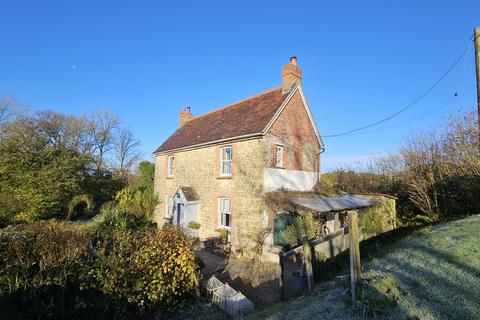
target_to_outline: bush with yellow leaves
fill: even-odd
[[[119,232],[111,238],[97,243],[95,247],[101,257],[90,259],[91,268],[84,280],[85,286],[99,289],[107,295],[113,296],[137,305],[142,309],[154,309],[159,307],[165,309],[174,309],[182,305],[186,299],[195,295],[198,291],[197,266],[191,242],[178,227],[168,226],[160,230],[155,230],[139,233]]]

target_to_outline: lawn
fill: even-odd
[[[462,219],[423,228],[399,241],[377,247],[379,253],[369,254],[363,263],[362,272],[364,280],[362,294],[363,300],[357,307],[356,311],[352,312],[348,286],[348,281],[329,281],[316,286],[314,294],[274,305],[250,315],[249,319],[345,319],[371,317],[386,319],[480,319],[480,214]]]

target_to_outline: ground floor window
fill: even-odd
[[[219,201],[219,219],[218,219],[220,228],[221,227],[228,228],[231,226],[231,199],[229,198],[220,198]]]
[[[173,198],[169,195],[167,194],[165,197],[165,218],[170,218],[172,214],[173,204]]]

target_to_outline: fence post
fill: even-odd
[[[313,288],[314,283],[313,280],[312,259],[312,252],[311,247],[306,236],[303,236],[303,238],[304,260],[306,269],[308,285],[309,292],[311,293]]]
[[[280,265],[280,271],[279,284],[280,294],[280,298],[283,302],[285,299],[285,256],[283,252],[282,251],[279,255]]]
[[[349,238],[350,242],[350,262],[351,280],[351,284],[352,304],[355,305],[356,301],[356,296],[359,284],[361,280],[361,270],[360,257],[358,225],[358,213],[355,211],[349,211],[348,214]]]

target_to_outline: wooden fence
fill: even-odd
[[[351,248],[350,253],[350,262],[352,270],[352,282],[352,288],[357,286],[360,276],[360,265],[359,242],[362,239],[358,232],[358,217],[356,211],[349,211],[349,227],[341,228],[330,234],[308,241],[304,238],[303,245],[279,254],[281,271],[279,281],[280,297],[283,301],[285,298],[285,262],[286,258],[295,255],[303,255],[305,263],[309,290],[311,291],[314,280],[318,281],[325,278],[326,274],[326,260],[332,258],[345,251]],[[355,289],[351,289],[353,294]]]

